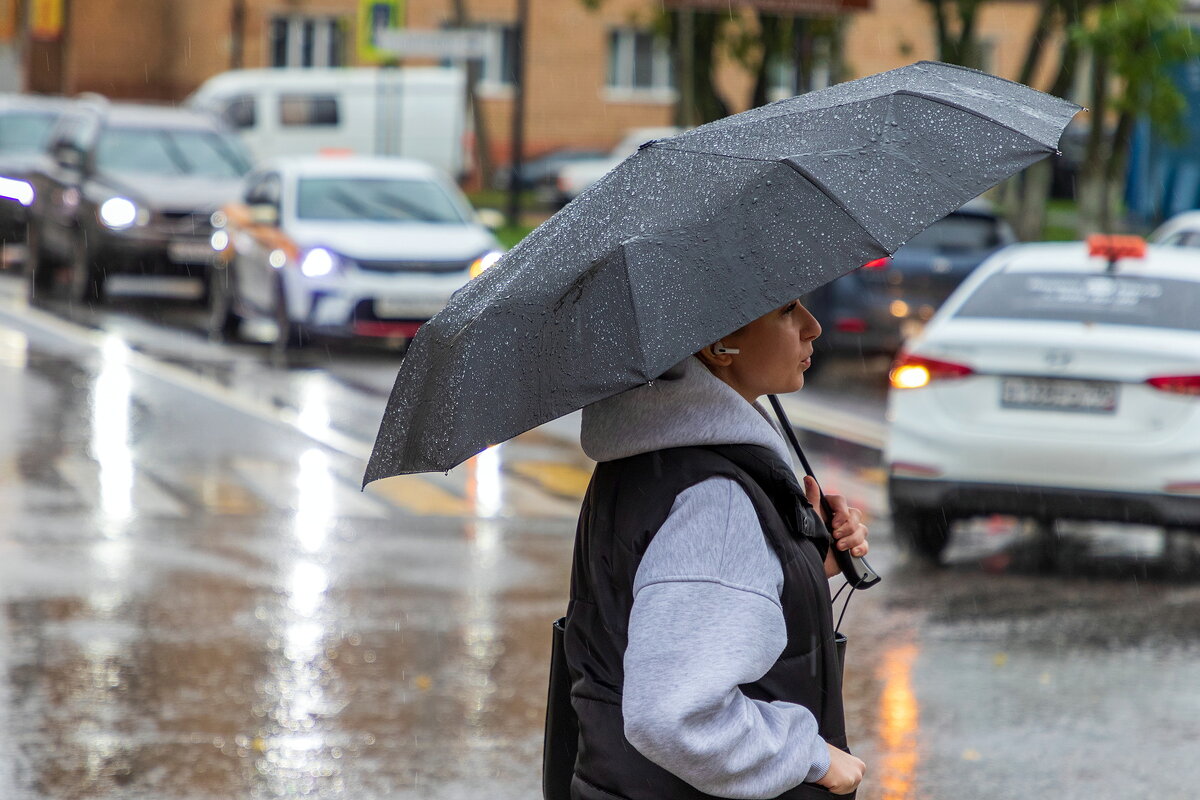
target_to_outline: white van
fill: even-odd
[[[420,159],[456,177],[464,171],[466,110],[464,70],[456,67],[418,67],[410,68],[283,68],[227,71],[210,78],[188,99],[187,105],[216,114],[237,132],[258,159],[337,151],[361,155],[392,155]]]

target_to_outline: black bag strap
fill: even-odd
[[[565,631],[566,617],[554,621],[552,628],[552,645],[544,738],[542,787],[544,800],[570,800],[570,789],[578,753],[578,720],[570,698],[571,681],[568,670],[565,649]]]

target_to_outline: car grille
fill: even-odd
[[[471,262],[462,260],[442,261],[423,260],[419,261],[405,260],[365,260],[359,259],[355,261],[361,269],[376,272],[412,272],[435,273],[448,273],[468,270]]]
[[[192,210],[185,211],[163,211],[157,212],[161,227],[169,233],[187,235],[210,235],[213,229],[211,222],[211,212],[199,212]]]

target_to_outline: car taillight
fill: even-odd
[[[899,389],[921,388],[934,380],[963,378],[974,374],[974,370],[966,365],[902,353],[895,362],[889,374],[889,379],[892,386]]]
[[[1191,375],[1189,376],[1170,376],[1152,377],[1145,382],[1152,387],[1170,393],[1194,396],[1200,396],[1200,375]]]
[[[862,265],[862,269],[869,270],[879,270],[886,269],[889,265],[891,261],[891,257],[881,257],[867,262]]]
[[[845,333],[865,333],[867,330],[867,324],[864,319],[855,317],[842,317],[835,320],[835,327],[837,331]]]

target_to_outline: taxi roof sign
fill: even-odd
[[[1146,254],[1146,242],[1142,237],[1129,235],[1115,235],[1096,234],[1089,236],[1086,240],[1089,256],[1106,258],[1111,263],[1124,258],[1144,258]]]

